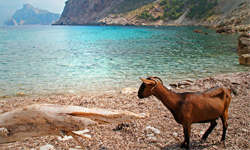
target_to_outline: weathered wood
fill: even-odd
[[[115,110],[107,110],[96,108],[87,108],[76,106],[61,106],[46,104],[40,105],[32,105],[17,109],[13,111],[2,114],[0,114],[0,143],[6,143],[15,141],[29,137],[35,137],[51,135],[60,135],[62,136],[67,135],[71,135],[75,138],[76,133],[72,132],[75,131],[81,130],[88,126],[104,124],[119,124],[123,122],[129,122],[133,120],[138,119],[147,118],[148,114],[139,113],[135,113],[127,111]]]

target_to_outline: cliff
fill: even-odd
[[[69,0],[65,2],[64,12],[63,10],[60,20],[53,24],[58,25],[81,25],[98,24],[102,24],[101,20],[106,17],[110,14],[123,13],[133,10],[146,4],[155,0],[139,0],[135,1],[129,0]]]
[[[27,25],[49,25],[53,23],[60,18],[60,14],[58,14],[52,13],[46,10],[43,10],[38,8],[34,8],[34,7],[28,4],[24,4],[22,9],[16,11],[14,15],[8,18],[4,23],[4,25],[9,26]]]
[[[250,22],[250,15],[249,8],[250,4],[249,0],[145,0],[82,0],[67,0],[64,10],[60,19],[54,24],[61,25],[87,25],[94,24],[117,25],[126,25],[169,26],[205,26],[214,27],[218,29],[225,27],[230,28],[235,27],[229,31],[222,30],[217,32],[237,32],[241,30],[248,30]]]

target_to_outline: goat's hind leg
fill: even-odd
[[[224,141],[226,136],[226,131],[228,126],[227,122],[228,114],[227,116],[227,111],[225,111],[225,113],[220,117],[222,121],[223,127],[223,132],[222,136],[221,141]]]
[[[212,124],[210,126],[204,134],[202,138],[204,140],[206,140],[208,136],[212,131],[215,127],[217,125],[216,120],[214,120],[210,122]]]

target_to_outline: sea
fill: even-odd
[[[139,88],[141,81],[138,77],[145,78],[148,76],[157,76],[161,78],[166,86],[171,83],[175,83],[186,80],[194,80],[215,75],[237,72],[245,72],[250,70],[250,66],[239,65],[237,50],[237,39],[239,35],[230,35],[216,34],[214,30],[198,27],[157,27],[135,26],[19,26],[17,27],[0,27],[0,97],[4,98],[20,96],[42,96],[60,94],[89,94],[112,93],[118,93],[124,88],[128,87]],[[200,29],[208,34],[193,33],[193,29]]]

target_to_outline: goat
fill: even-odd
[[[162,80],[158,77],[149,77],[145,79],[140,78],[143,82],[140,87],[138,91],[138,96],[140,99],[148,97],[153,95],[159,99],[170,111],[173,115],[176,121],[183,126],[184,135],[185,139],[183,143],[181,144],[181,148],[189,149],[190,138],[191,126],[192,123],[205,123],[210,122],[211,124],[210,126],[204,134],[202,139],[205,140],[217,124],[216,121],[220,116],[223,124],[223,132],[222,136],[221,141],[225,140],[226,132],[228,124],[227,122],[229,105],[231,98],[231,92],[236,92],[230,89],[225,89],[221,87],[215,87],[208,90],[204,92],[196,92],[176,93],[169,90],[163,86]]]

